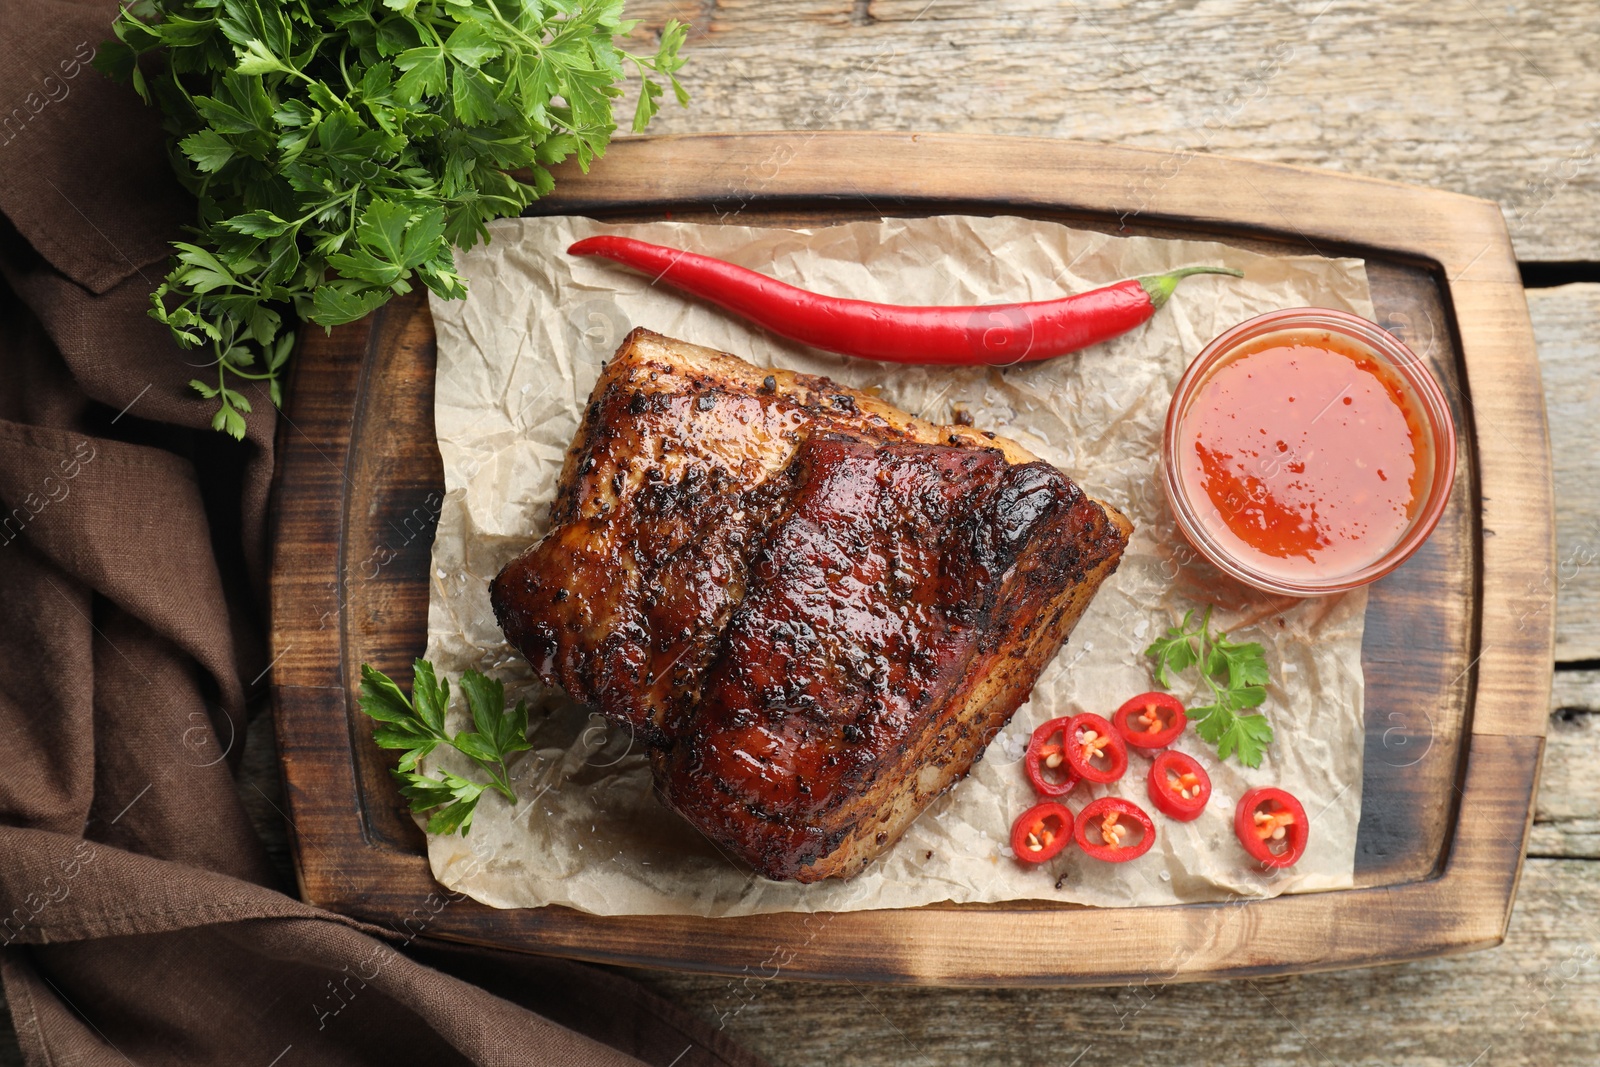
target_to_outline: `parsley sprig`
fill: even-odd
[[[273,404],[281,404],[280,378],[293,346],[292,318],[329,327],[358,319],[419,281],[444,299],[466,293],[451,251],[486,238],[486,221],[515,214],[554,187],[549,167],[573,155],[585,170],[614,133],[613,104],[629,67],[643,79],[632,127],[641,131],[659,109],[666,82],[682,105],[689,97],[676,76],[688,27],[667,21],[653,55],[637,55],[616,46],[638,23],[622,19],[623,0],[132,0],[112,22],[116,39],[103,44],[95,65],[127,81],[164,115],[178,177],[199,202],[193,240],[175,242],[175,264],[152,296],[152,313],[185,348],[207,348],[214,377],[189,384],[219,405],[212,426],[242,439],[251,405],[240,383],[263,382]]]
[[[1198,626],[1191,625],[1194,611],[1187,611],[1180,625],[1168,628],[1167,635],[1151,644],[1145,654],[1155,659],[1154,677],[1158,685],[1172,690],[1172,677],[1198,664],[1200,677],[1212,695],[1210,703],[1186,710],[1201,739],[1216,746],[1219,759],[1225,759],[1236,752],[1241,762],[1250,768],[1259,766],[1265,748],[1274,738],[1271,724],[1263,714],[1238,714],[1244,710],[1262,705],[1270,678],[1262,646],[1258,643],[1235,643],[1225,633],[1209,631],[1211,609],[1208,605]]]
[[[444,723],[451,695],[448,680],[438,678],[431,662],[419,658],[414,665],[412,700],[407,698],[391,678],[363,663],[359,710],[380,723],[372,737],[381,748],[404,750],[393,773],[414,813],[432,812],[427,824],[429,834],[468,833],[477,804],[485,790],[493,789],[514,804],[516,797],[509,780],[506,758],[533,746],[527,739],[528,713],[525,700],[507,711],[503,683],[470,669],[459,680],[476,729],[449,734]],[[490,777],[482,783],[442,770],[436,778],[417,771],[417,763],[441,745],[446,745],[468,757]]]

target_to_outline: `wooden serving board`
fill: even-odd
[[[899,134],[780,133],[623,140],[587,176],[568,168],[539,212],[619,220],[658,218],[806,226],[892,214],[1019,214],[1114,232],[1221,239],[1259,251],[1363,256],[1378,320],[1427,358],[1449,395],[1459,424],[1460,469],[1447,514],[1423,551],[1372,589],[1362,656],[1366,679],[1366,767],[1354,889],[1249,902],[1103,910],[1037,902],[710,920],[682,917],[598,917],[559,907],[499,911],[447,893],[431,879],[420,834],[386,773],[394,757],[376,748],[354,698],[362,661],[403,677],[425,644],[431,539],[444,486],[433,426],[434,331],[425,301],[415,294],[331,335],[306,330],[278,440],[272,592],[275,715],[301,891],[308,902],[427,936],[599,961],[735,974],[778,967],[785,977],[953,984],[1102,984],[1158,975],[1166,981],[1296,972],[1396,961],[1490,946],[1502,941],[1518,880],[1542,752],[1553,660],[1551,464],[1531,326],[1507,230],[1496,204],[1438,191],[1261,163],[1043,140]]]

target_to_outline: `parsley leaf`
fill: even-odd
[[[199,202],[192,239],[175,245],[176,259],[152,298],[151,315],[168,327],[181,347],[205,349],[216,377],[190,385],[218,406],[214,427],[242,438],[250,408],[242,383],[260,382],[277,405],[296,320],[329,327],[359,319],[419,280],[442,299],[466,294],[452,251],[486,239],[486,222],[518,213],[554,186],[548,166],[574,155],[583,169],[604,151],[617,127],[613,111],[628,64],[642,81],[632,128],[644,129],[670,87],[680,105],[689,99],[677,76],[688,27],[673,19],[662,27],[654,55],[635,55],[617,45],[637,24],[622,19],[622,0],[242,0],[137,0],[122,7],[95,65],[161,108],[180,180]]]
[[[1239,644],[1230,641],[1224,633],[1213,636],[1206,666],[1207,672],[1214,675],[1226,674],[1230,689],[1239,689],[1265,686],[1270,680],[1262,646],[1258,643]],[[1251,706],[1261,703],[1258,698]]]
[[[1172,689],[1172,683],[1168,672],[1182,673],[1195,662],[1198,654],[1194,642],[1194,633],[1189,629],[1193,613],[1191,609],[1185,615],[1180,625],[1168,628],[1166,637],[1158,639],[1146,650],[1145,655],[1156,658],[1155,679],[1163,688]]]
[[[1144,653],[1155,660],[1154,678],[1162,688],[1173,689],[1172,674],[1180,674],[1198,664],[1200,677],[1212,694],[1212,703],[1190,708],[1187,713],[1201,739],[1215,746],[1220,760],[1236,754],[1244,765],[1256,768],[1274,736],[1272,726],[1263,714],[1238,714],[1264,703],[1270,678],[1262,646],[1258,643],[1239,643],[1229,640],[1225,633],[1209,631],[1210,606],[1197,626],[1192,624],[1193,610],[1186,613],[1180,625],[1168,628],[1166,635],[1152,643]]]
[[[363,663],[359,710],[379,723],[372,735],[379,747],[403,751],[393,774],[414,813],[431,812],[426,829],[435,835],[467,834],[480,796],[490,788],[515,803],[505,759],[532,746],[526,737],[529,718],[525,701],[519,701],[513,710],[506,710],[503,684],[472,669],[462,676],[460,684],[476,729],[450,735],[444,721],[451,697],[449,681],[438,678],[430,661],[419,659],[414,665],[412,698],[408,699],[391,678]],[[449,746],[471,759],[489,776],[489,782],[479,782],[442,770],[436,778],[417,770],[417,764],[441,745]]]

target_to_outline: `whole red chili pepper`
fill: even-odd
[[[570,254],[603,256],[639,270],[790,339],[836,353],[892,362],[928,364],[1008,364],[1052,358],[1115,337],[1147,321],[1170,297],[1179,280],[1192,274],[1211,273],[1243,277],[1243,271],[1218,267],[1194,267],[1119,282],[1106,287],[1053,300],[977,306],[901,306],[820,295],[721,260],[624,237],[607,235],[582,239],[568,248]]]

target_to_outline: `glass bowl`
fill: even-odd
[[[1455,426],[1445,395],[1424,362],[1392,335],[1370,321],[1340,310],[1296,307],[1270,313],[1243,322],[1218,336],[1191,362],[1177,386],[1166,419],[1162,455],[1163,483],[1180,528],[1196,549],[1222,571],[1241,581],[1268,592],[1297,597],[1328,595],[1364,586],[1398,567],[1423,544],[1435,528],[1447,504],[1453,482],[1456,460]],[[1212,534],[1204,518],[1213,515],[1218,525],[1225,525],[1215,503],[1202,494],[1198,499],[1184,482],[1179,451],[1184,442],[1183,425],[1192,403],[1215,372],[1248,346],[1281,336],[1287,342],[1299,337],[1337,338],[1343,346],[1373,357],[1401,387],[1403,402],[1417,421],[1417,493],[1398,539],[1368,563],[1336,573],[1290,574],[1261,564],[1266,557],[1250,558]]]

